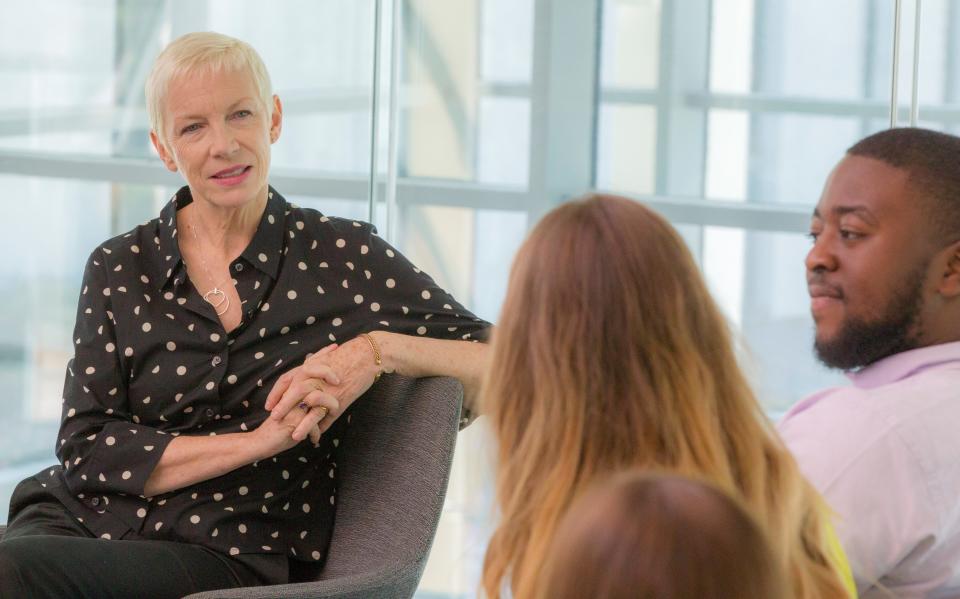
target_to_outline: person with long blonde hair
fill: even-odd
[[[564,204],[545,216],[532,232],[515,259],[483,389],[482,404],[498,443],[496,496],[502,519],[490,542],[483,566],[482,585],[489,599],[499,599],[507,587],[517,599],[535,596],[538,574],[559,523],[573,501],[592,484],[620,470],[639,467],[706,479],[743,502],[765,531],[796,599],[849,597],[849,579],[822,500],[800,472],[764,414],[737,362],[730,332],[681,237],[664,219],[635,201],[613,196],[595,195]]]

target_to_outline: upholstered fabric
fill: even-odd
[[[410,599],[416,590],[435,534],[446,491],[458,427],[462,398],[462,387],[458,381],[448,378],[411,379],[387,374],[343,416],[351,418],[350,437],[339,440],[344,446],[340,453],[337,513],[327,561],[313,581],[283,585],[207,592],[190,595],[189,599],[294,599],[317,598],[360,599]]]
[[[414,593],[421,577],[437,526],[446,491],[459,422],[463,390],[459,382],[450,378],[411,379],[393,375],[386,375],[343,416],[351,418],[351,436],[341,440],[337,513],[327,561],[314,581],[282,585],[206,592],[190,595],[188,599],[409,599]],[[6,527],[0,525],[0,540]]]

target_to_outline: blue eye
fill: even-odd
[[[191,133],[200,129],[200,124],[196,123],[185,126],[181,131],[181,134]]]
[[[252,115],[252,112],[248,110],[240,110],[236,112],[232,115],[236,118],[244,118]]]

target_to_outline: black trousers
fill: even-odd
[[[13,515],[0,545],[0,599],[139,598],[171,599],[206,590],[256,586],[264,583],[251,568],[202,546],[164,541],[132,540],[106,540],[93,537],[59,502],[51,499],[30,504]],[[40,484],[29,478],[20,485]]]

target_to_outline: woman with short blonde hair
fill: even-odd
[[[598,195],[567,203],[544,216],[520,250],[513,266],[482,397],[483,411],[488,414],[499,446],[496,493],[503,520],[490,541],[481,581],[489,598],[498,599],[507,584],[518,599],[535,596],[537,576],[559,523],[573,501],[593,483],[623,469],[639,467],[704,478],[743,501],[769,535],[777,559],[789,576],[792,598],[846,597],[847,593],[834,554],[824,503],[804,478],[766,419],[737,362],[730,333],[682,239],[664,219],[635,201],[613,196]]]
[[[272,146],[281,136],[283,111],[262,61],[248,44],[220,33],[191,33],[174,40],[159,56],[146,83],[153,145],[167,170],[180,173],[186,182],[154,219],[97,246],[87,260],[72,339],[75,353],[67,367],[56,453],[60,463],[22,481],[11,497],[10,521],[0,545],[0,597],[180,597],[207,590],[282,583],[316,576],[327,557],[337,503],[339,437],[350,430],[345,412],[387,371],[409,376],[453,375],[463,382],[466,413],[480,385],[486,350],[480,341],[487,326],[378,235],[372,224],[330,216],[291,204],[269,183]]]

